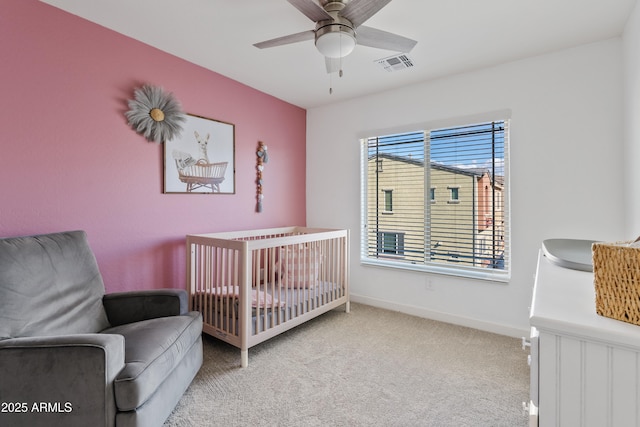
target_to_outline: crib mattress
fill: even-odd
[[[345,290],[340,284],[328,282],[322,282],[311,288],[289,288],[267,285],[261,285],[259,289],[252,289],[253,293],[258,295],[252,299],[252,319],[253,323],[252,334],[256,335],[256,325],[280,323],[285,322],[324,305],[345,295]],[[229,320],[233,319],[236,327],[232,329],[237,333],[237,322],[239,315],[239,298],[237,294],[231,294],[227,292],[220,294],[209,290],[192,293],[192,300],[193,310],[202,311],[205,323],[214,323],[217,328],[229,330]]]
[[[335,299],[344,294],[345,290],[338,283],[325,282],[321,282],[312,288],[287,288],[278,286],[266,285],[262,285],[258,288],[252,288],[252,309],[255,314],[257,308],[259,311],[291,308],[301,304],[307,303],[319,298],[322,299],[329,298],[334,294],[338,294],[330,299]],[[238,292],[229,291],[232,287],[229,288],[225,287],[218,288],[225,290],[218,292],[212,290],[196,291],[191,294],[192,301],[194,305],[194,309],[198,309],[196,306],[203,298],[208,301],[207,306],[212,307],[239,307],[239,297]],[[212,303],[215,298],[216,304]]]

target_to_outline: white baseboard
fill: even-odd
[[[518,338],[525,337],[529,337],[530,331],[499,324],[479,320],[426,309],[410,305],[396,303],[369,297],[355,294],[350,294],[350,302],[359,303],[424,318],[472,328],[501,335]]]

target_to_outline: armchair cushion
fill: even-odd
[[[118,326],[107,329],[102,333],[123,335],[125,342],[125,366],[115,379],[115,390],[116,404],[119,411],[127,411],[134,410],[145,403],[183,359],[185,355],[198,340],[202,331],[202,321],[201,314],[197,312],[191,312],[186,315],[156,318]]]
[[[36,236],[9,238],[0,240],[0,300],[0,338],[92,333],[96,333],[110,326],[102,302],[104,291],[104,285],[94,256],[88,245],[86,234],[82,231],[67,232]]]

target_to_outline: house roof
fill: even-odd
[[[431,168],[453,173],[471,176],[478,178],[486,174],[490,174],[488,169],[484,168],[466,168],[446,165],[436,162],[430,162]],[[387,153],[380,153],[369,157],[369,161],[376,159],[376,157],[393,161],[403,162],[408,164],[420,167],[424,167],[424,160],[405,156],[400,156]]]

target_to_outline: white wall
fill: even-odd
[[[424,83],[388,92],[309,110],[307,128],[307,225],[346,228],[351,229],[351,289],[353,300],[431,318],[516,336],[528,330],[528,314],[538,249],[543,238],[561,237],[618,240],[624,238],[623,144],[622,117],[622,39],[616,38],[567,50]],[[408,125],[475,115],[505,109],[511,110],[512,280],[507,284],[379,268],[360,265],[360,165],[358,136],[371,131],[375,133],[398,129]]]
[[[626,193],[635,197],[629,197],[627,210],[626,227],[628,236],[635,236],[640,235],[640,6],[637,2],[635,8],[628,21],[623,36],[624,80],[624,131],[625,147],[625,173]]]

